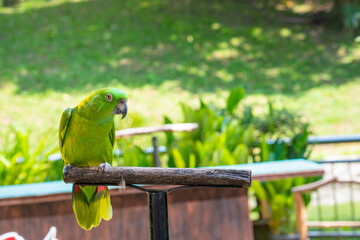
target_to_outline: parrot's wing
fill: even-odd
[[[60,152],[62,152],[62,149],[66,134],[71,117],[72,113],[72,108],[67,108],[63,113],[60,121],[59,130],[59,140]]]
[[[115,142],[115,137],[116,139],[115,132],[115,125],[113,124],[112,128],[109,134],[110,140],[111,143],[114,148]]]

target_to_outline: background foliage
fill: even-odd
[[[360,98],[358,97],[360,48],[358,34],[358,0],[339,8],[342,18],[335,14],[338,22],[344,22],[351,31],[337,29],[326,9],[333,1],[261,1],[155,0],[93,1],[71,0],[25,1],[13,8],[0,8],[0,135],[0,185],[61,179],[61,161],[49,161],[48,156],[56,150],[57,136],[56,130],[62,110],[74,106],[95,89],[110,85],[124,89],[129,95],[130,118],[123,122],[116,121],[116,128],[161,124],[166,113],[165,122],[195,121],[201,125],[199,131],[186,135],[169,134],[160,137],[169,152],[161,156],[163,166],[190,167],[256,162],[308,156],[310,152],[304,143],[309,133],[308,121],[315,134],[355,133],[360,130],[358,121]],[[289,192],[291,186],[298,184],[300,179],[287,182],[256,184],[254,188],[259,199],[268,199],[274,213],[273,226],[277,226],[287,215],[291,214]],[[123,139],[118,143],[114,165],[152,166],[152,158],[142,150],[150,143],[140,139]],[[9,126],[24,126],[25,131],[13,130]],[[292,24],[287,19],[307,22]]]
[[[184,0],[177,1],[163,0],[148,1],[140,0],[114,0],[100,1],[64,0],[28,0],[13,8],[0,7],[0,73],[0,132],[5,131],[11,125],[21,126],[27,131],[33,132],[30,141],[39,141],[44,132],[56,128],[63,110],[76,105],[91,92],[98,88],[110,85],[124,89],[129,94],[129,111],[141,113],[146,119],[145,125],[161,124],[165,113],[175,121],[182,119],[179,103],[183,102],[189,105],[196,105],[199,97],[222,109],[226,105],[225,100],[230,89],[243,85],[248,95],[243,101],[260,105],[266,104],[268,97],[274,103],[299,113],[311,123],[315,134],[331,134],[359,132],[360,128],[356,116],[360,115],[358,91],[360,79],[358,74],[360,54],[360,44],[353,40],[352,32],[342,31],[326,24],[289,24],[278,19],[284,15],[296,16],[312,9],[311,1],[230,1]],[[54,142],[58,139],[55,134],[49,136],[49,140]]]
[[[62,178],[62,162],[58,161],[49,161],[49,156],[58,151],[58,147],[56,145],[51,149],[49,151],[49,144],[47,141],[47,136],[44,136],[40,142],[37,145],[34,151],[30,150],[29,134],[25,133],[24,131],[13,128],[5,134],[5,144],[1,145],[0,152],[0,185],[9,185],[57,180]]]

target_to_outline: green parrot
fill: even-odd
[[[64,166],[64,174],[66,175],[69,168],[73,166],[99,166],[99,170],[106,173],[112,161],[115,139],[114,114],[121,114],[123,119],[127,113],[127,96],[122,90],[114,88],[104,88],[94,92],[83,100],[80,104],[73,108],[67,108],[62,115],[59,128],[59,144]],[[74,183],[72,193],[72,202],[73,208],[77,221],[82,228],[88,230],[99,225],[102,218],[108,220],[112,218],[112,209],[109,192],[107,186],[99,186],[75,185]]]

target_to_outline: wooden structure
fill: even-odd
[[[51,226],[55,226],[58,231],[57,235],[58,239],[149,239],[149,224],[147,196],[144,192],[128,188],[120,191],[118,187],[109,187],[114,214],[110,221],[102,221],[99,227],[86,231],[79,227],[74,216],[71,203],[71,194],[72,184],[66,184],[61,181],[54,182],[22,185],[0,187],[0,233],[16,231],[26,239],[42,239],[46,234]],[[236,239],[240,236],[246,240],[253,240],[252,225],[249,215],[247,188],[236,188],[241,185],[245,187],[250,183],[249,178],[238,181],[233,188],[213,188],[203,187],[179,189],[171,192],[168,197],[169,209],[168,215],[169,221],[170,239]],[[161,190],[175,187],[167,185],[153,185],[152,187]],[[212,169],[197,169],[201,172],[211,174],[217,172]],[[227,180],[219,178],[218,182],[225,186]],[[114,171],[110,168],[107,176],[111,178]],[[239,172],[245,173],[250,171],[233,170],[232,173]],[[78,169],[74,167],[69,172],[76,173]],[[186,171],[180,169],[181,174],[187,174]],[[219,172],[230,172],[225,169]],[[170,174],[176,177],[176,172]],[[133,181],[128,177],[128,183]],[[73,176],[69,173],[68,177]]]
[[[126,184],[169,185],[180,185],[203,186],[241,187],[249,187],[251,184],[251,170],[229,169],[210,169],[204,168],[200,169],[188,168],[169,168],[135,167],[109,167],[108,172],[107,173],[99,172],[99,167],[72,167],[68,169],[70,174],[64,175],[64,179],[65,183],[107,185],[114,185],[121,186],[124,180]]]
[[[167,124],[160,126],[146,127],[130,128],[116,131],[116,137],[117,139],[134,136],[137,135],[143,135],[150,134],[158,132],[190,132],[195,130],[199,127],[197,123],[180,123],[178,124]]]
[[[43,239],[51,226],[56,226],[58,239],[81,239],[85,240],[110,239],[149,239],[148,207],[146,193],[129,188],[121,191],[117,188],[109,189],[114,213],[111,221],[102,221],[99,227],[86,231],[79,227],[73,214],[71,199],[72,185],[61,182],[30,184],[31,186],[22,185],[23,193],[30,196],[0,199],[0,233],[16,231],[26,239]],[[245,240],[253,240],[252,225],[249,215],[247,192],[246,188],[231,189],[203,188],[194,188],[174,191],[169,194],[169,219],[170,239],[182,240],[193,239],[238,239],[240,235]],[[52,194],[36,196],[37,191],[46,190]],[[0,193],[7,191],[12,187],[0,187]],[[59,190],[68,191],[61,193],[51,193],[51,189],[55,192]]]
[[[99,167],[72,167],[67,169],[67,173],[64,176],[64,182],[83,185],[108,185],[112,184],[117,185],[127,185],[136,189],[147,193],[149,213],[149,230],[150,240],[168,240],[170,236],[169,230],[168,213],[168,194],[173,191],[184,187],[176,187],[165,189],[152,188],[147,186],[136,186],[132,184],[161,184],[186,185],[185,188],[202,186],[223,188],[227,187],[238,188],[251,186],[251,171],[247,170],[217,169],[169,168],[119,167],[108,167],[105,172],[99,171]]]
[[[287,178],[300,177],[304,177],[321,176],[324,174],[324,170],[322,166],[318,163],[304,159],[291,159],[289,160],[284,160],[263,162],[250,164],[244,164],[223,166],[219,166],[216,168],[226,168],[237,169],[235,168],[243,169],[247,169],[252,171],[252,181],[265,181],[278,180]],[[267,200],[260,200],[259,204],[261,205],[261,215],[263,219],[267,219],[270,217],[269,212],[270,207]]]
[[[256,163],[248,164],[228,165],[212,167],[218,169],[235,169],[251,170],[252,174],[252,180],[262,181],[266,181],[277,180],[286,178],[301,177],[321,176],[324,174],[324,170],[322,166],[318,163],[304,159],[290,159],[288,160],[284,160],[272,161]]]
[[[307,218],[306,210],[302,194],[313,191],[331,184],[355,184],[360,185],[360,180],[340,180],[335,177],[330,177],[332,178],[319,180],[319,181],[295,187],[292,190],[294,196],[298,228],[299,236],[300,240],[305,240],[310,237],[360,237],[360,232],[350,231],[323,232],[317,231],[309,231],[309,227],[314,227],[324,229],[328,228],[333,229],[345,227],[350,228],[360,228],[360,221],[350,220],[347,221],[336,219],[333,221],[308,221]],[[337,203],[335,200],[334,208],[337,208]]]
[[[71,202],[71,194],[72,184],[66,184],[62,181],[0,187],[0,234],[11,231],[16,231],[27,239],[43,239],[51,226],[56,226],[58,239],[82,239],[87,240],[94,239],[149,239],[149,233],[147,197],[146,193],[129,188],[119,191],[118,187],[110,187],[110,192],[114,213],[113,218],[109,221],[102,221],[99,227],[93,229],[89,232],[82,229],[78,226],[73,213]],[[199,188],[180,189],[169,193],[168,200],[170,239],[227,239],[232,240],[239,239],[250,240],[254,239],[252,224],[249,217],[248,197],[246,188],[215,188],[201,187]],[[252,180],[259,180],[264,181],[296,176],[310,176],[323,175],[322,165],[303,159],[286,160],[263,163],[234,165],[230,166],[219,166],[215,169],[247,169],[252,171]],[[164,185],[152,187],[163,189],[173,188],[173,186]],[[214,168],[205,168],[209,170]]]

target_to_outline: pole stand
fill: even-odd
[[[229,169],[216,169],[212,168],[208,169],[203,168],[197,169],[186,168],[132,167],[109,167],[108,172],[105,174],[99,171],[99,167],[74,167],[70,168],[64,176],[64,182],[83,185],[110,185],[123,186],[124,180],[127,186],[147,193],[149,213],[149,228],[150,240],[169,240],[168,205],[168,193],[175,190],[184,188],[203,187],[220,188],[227,187],[234,188],[249,187],[251,184],[251,170]],[[168,189],[151,189],[143,188],[144,184],[147,186],[152,185],[161,185],[180,186]]]
[[[134,189],[142,191],[147,193],[149,213],[149,230],[150,240],[169,240],[169,232],[168,209],[168,194],[175,190],[199,187],[199,186],[193,186],[189,185],[181,186],[176,187],[167,189],[148,189],[141,187],[138,185],[126,184],[126,186]],[[217,188],[223,188],[228,186],[201,186],[200,187]],[[241,187],[233,187],[234,189],[239,188],[243,188]]]
[[[149,212],[149,228],[150,240],[169,240],[169,233],[168,210],[168,192],[164,191],[158,191],[154,190],[156,191],[151,191],[147,192]]]
[[[175,188],[167,189],[148,189],[141,187],[137,185],[128,184],[125,186],[142,191],[147,193],[148,204],[149,212],[149,230],[150,240],[169,240],[169,231],[168,210],[168,193],[172,191],[180,188],[184,188],[185,186]]]

